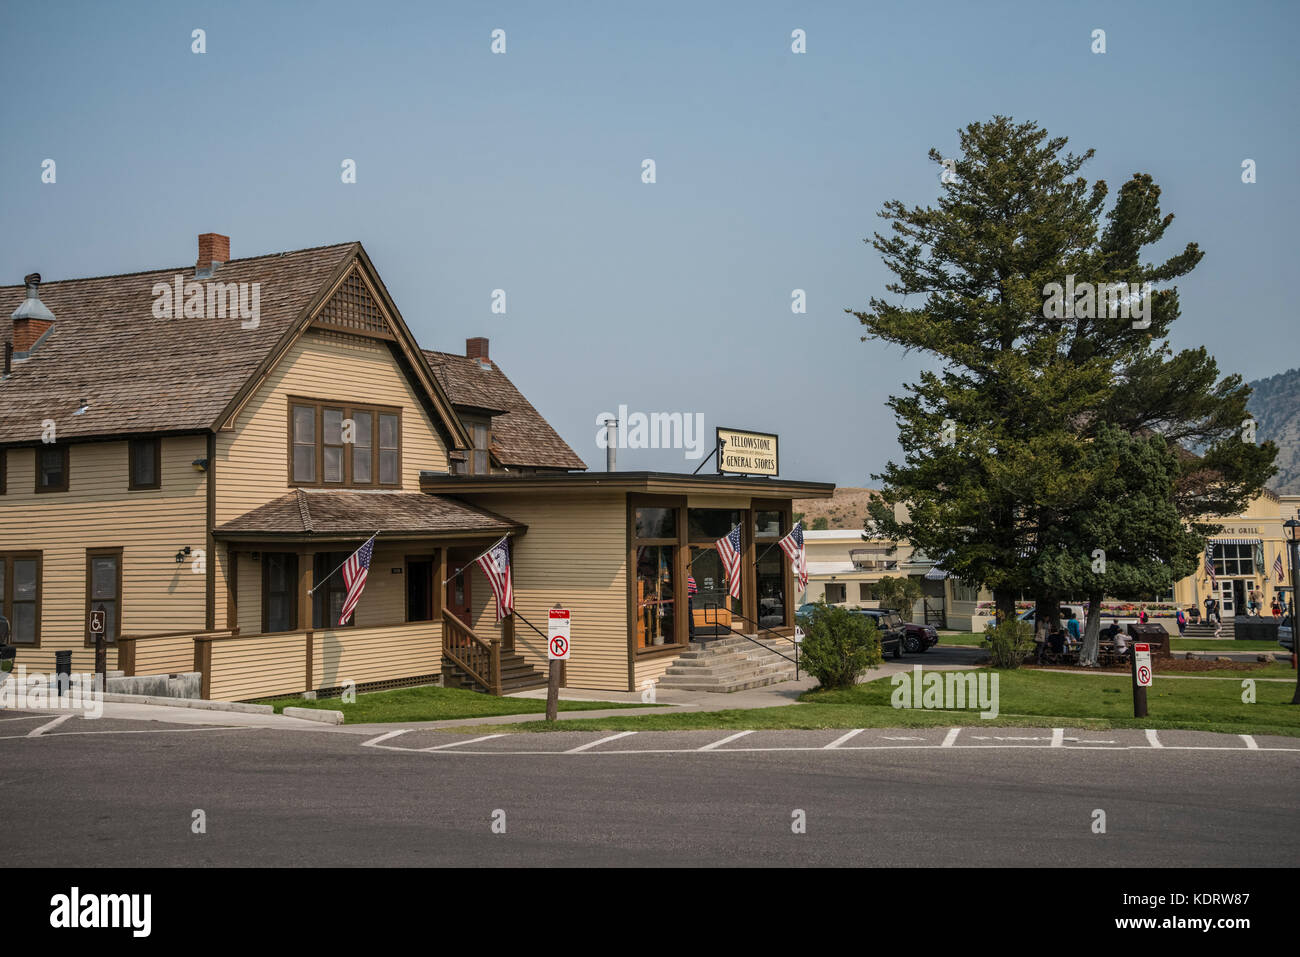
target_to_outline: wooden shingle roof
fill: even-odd
[[[41,283],[39,298],[56,315],[53,327],[30,358],[14,364],[12,375],[0,382],[0,444],[39,441],[44,419],[54,419],[59,441],[148,432],[200,431],[212,428],[219,415],[291,326],[298,320],[360,249],[356,242],[236,260],[221,265],[210,281],[223,283],[260,282],[260,320],[256,329],[243,329],[239,318],[211,319],[153,318],[154,283],[172,283],[176,274],[193,281],[194,265],[130,274]],[[25,297],[25,286],[0,286],[0,338],[8,340],[13,330],[8,318]],[[73,415],[83,398],[89,405],[83,414]]]
[[[218,527],[214,534],[219,538],[343,536],[367,537],[374,532],[421,536],[504,534],[523,530],[525,526],[492,512],[465,504],[454,499],[426,494],[422,492],[296,489]]]
[[[493,361],[429,350],[424,350],[424,354],[443,388],[456,406],[465,409],[480,409],[493,414],[491,424],[493,454],[502,465],[511,466],[575,470],[585,470],[587,466],[522,394]]]

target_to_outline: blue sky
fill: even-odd
[[[493,356],[592,467],[603,468],[594,421],[603,410],[702,412],[706,424],[780,432],[783,475],[860,486],[899,451],[886,399],[921,369],[921,359],[860,337],[845,308],[863,308],[890,278],[868,245],[883,201],[933,202],[940,183],[927,149],[954,150],[959,126],[1000,113],[1037,123],[1098,154],[1084,174],[1117,186],[1137,170],[1152,173],[1175,220],[1161,253],[1197,240],[1208,255],[1180,287],[1183,310],[1174,346],[1208,345],[1224,369],[1257,379],[1299,364],[1287,292],[1297,207],[1297,5],[1281,3],[571,3],[557,4],[375,3],[8,3],[0,15],[7,50],[0,63],[6,148],[0,152],[0,284],[37,270],[49,280],[193,263],[198,232],[230,234],[234,257],[360,239],[422,345],[462,352],[466,336],[489,336]],[[694,469],[681,451],[624,451],[620,468]],[[808,314],[790,313],[792,289],[807,290]],[[790,32],[807,31],[807,54],[790,53]],[[41,161],[56,159],[57,184],[41,184]],[[506,290],[507,315],[491,314],[491,291]],[[507,54],[490,53],[490,33],[506,30]],[[344,158],[357,161],[357,183],[339,182]],[[1256,184],[1240,182],[1244,158],[1259,164]],[[642,159],[656,160],[657,183],[641,183]],[[1106,30],[1107,53],[1090,52],[1092,30]],[[207,53],[191,53],[193,29],[206,30]]]

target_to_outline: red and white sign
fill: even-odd
[[[570,656],[570,611],[565,609],[551,609],[548,613],[548,659],[567,661]]]
[[[1138,687],[1148,687],[1152,685],[1152,675],[1150,647],[1148,643],[1135,643],[1133,648],[1134,662]]]

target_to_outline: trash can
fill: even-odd
[[[1162,625],[1152,622],[1144,623],[1130,623],[1127,627],[1127,632],[1133,642],[1143,642],[1148,643],[1153,657],[1170,657],[1172,653],[1170,643],[1169,634]]]
[[[70,686],[71,664],[72,650],[60,650],[55,652],[55,679],[59,697],[66,694]]]

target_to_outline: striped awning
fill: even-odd
[[[1216,538],[1210,539],[1210,543],[1215,545],[1224,544],[1247,545],[1258,545],[1262,544],[1262,539],[1257,536],[1252,538]]]
[[[936,565],[930,568],[926,573],[924,577],[928,580],[942,580],[947,578],[949,573],[941,567]]]

